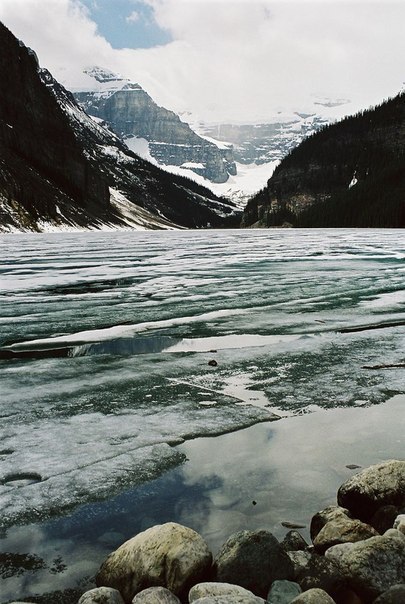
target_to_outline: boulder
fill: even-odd
[[[370,537],[378,535],[377,531],[369,525],[362,522],[360,520],[352,519],[343,516],[326,523],[324,527],[318,533],[313,542],[315,549],[318,553],[324,553],[329,547],[341,543],[354,542],[361,541]]]
[[[393,527],[398,530],[404,534],[405,534],[405,514],[401,514],[397,516],[394,522]]]
[[[335,604],[335,602],[328,594],[328,593],[321,589],[313,588],[299,595],[293,600],[291,604]]]
[[[315,553],[311,555],[309,552],[289,552],[288,554],[294,565],[294,579],[304,591],[316,588],[321,589],[327,592],[337,601],[342,601],[347,588],[347,582],[341,573],[340,569],[333,561]]]
[[[372,517],[370,521],[370,525],[380,534],[385,533],[389,529],[393,527],[396,518],[399,512],[399,508],[395,506],[390,505],[380,507],[377,511]]]
[[[381,594],[376,600],[374,600],[373,604],[405,604],[405,584],[399,584],[393,586],[389,589]]]
[[[250,591],[238,585],[228,583],[212,582],[204,582],[193,586],[189,593],[189,602],[190,604],[201,599],[226,596],[232,597],[232,602],[244,602],[254,604],[263,604],[264,600],[255,595]]]
[[[204,579],[211,566],[212,556],[206,543],[200,535],[191,529],[178,524],[170,522],[162,525],[156,525],[137,535],[122,545],[105,560],[96,576],[96,585],[112,587],[120,591],[126,602],[131,602],[134,595],[149,587],[158,586],[165,587],[180,597],[194,584]]]
[[[318,512],[312,517],[310,527],[310,532],[311,540],[313,541],[321,529],[329,522],[333,520],[344,518],[351,518],[350,512],[345,508],[338,506],[333,505],[326,508]]]
[[[290,530],[285,536],[283,540],[280,545],[286,551],[296,551],[305,550],[308,546],[308,544],[302,536],[297,530]]]
[[[132,604],[181,604],[179,599],[170,591],[163,587],[150,587],[138,593],[132,600]]]
[[[288,604],[298,595],[302,592],[301,587],[295,582],[284,580],[277,580],[273,582],[273,583],[268,594],[267,599],[267,604]]]
[[[197,600],[194,600],[194,604],[258,604],[258,602],[261,604],[266,604],[265,600],[254,596],[255,600],[251,600],[252,596],[240,595],[231,595],[227,594],[229,595],[206,596]]]
[[[339,505],[346,507],[350,510],[355,517],[368,522],[381,506],[391,505],[402,507],[405,505],[405,461],[391,460],[370,467],[353,476],[340,487],[338,493],[338,501]]]
[[[405,535],[394,529],[390,529],[384,535],[373,537],[360,542],[335,545],[326,551],[325,558],[333,562],[339,567],[341,574],[345,576],[351,588],[368,603],[395,584],[405,583]]]
[[[278,541],[270,532],[265,530],[253,531],[246,530],[234,534],[224,543],[215,560],[214,567],[217,580],[240,585],[261,597],[266,598],[270,586],[275,579],[290,579],[293,575],[293,565],[287,554],[281,547]]]
[[[77,604],[124,604],[124,601],[119,591],[116,590],[109,587],[97,587],[99,588],[92,589],[84,593],[79,600]]]

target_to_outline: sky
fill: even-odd
[[[351,101],[338,110],[343,114],[374,105],[404,89],[405,73],[405,2],[401,0],[276,0],[0,0],[0,20],[18,37],[36,51],[42,66],[46,67],[68,88],[79,88],[82,69],[95,65],[111,69],[138,83],[161,105],[180,113],[190,112],[194,118],[212,122],[242,122],[269,121],[278,112],[313,111],[316,104],[326,99]]]

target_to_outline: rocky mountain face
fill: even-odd
[[[307,227],[405,227],[405,94],[403,93],[373,109],[362,112],[325,128],[306,139],[281,161],[265,188],[250,200],[243,215],[242,226],[259,226],[263,227],[289,225]]]
[[[176,225],[191,227],[222,226],[228,219],[235,220],[235,207],[192,181],[165,172],[138,157],[113,133],[94,121],[79,107],[71,94],[55,81],[49,72],[39,68],[35,53],[19,42],[7,28],[0,23],[0,79],[2,83],[0,98],[0,230],[41,230],[45,228],[86,227],[172,228]]]
[[[75,98],[88,114],[104,120],[115,133],[124,140],[135,138],[146,139],[149,143],[149,154],[161,164],[184,167],[215,183],[227,182],[229,174],[236,174],[236,167],[233,156],[232,145],[218,145],[198,135],[173,112],[157,105],[147,93],[137,84],[121,78],[108,70],[95,67],[85,72],[88,77],[87,90],[74,90]]]
[[[55,215],[58,204],[69,214],[69,205],[71,201],[80,213],[89,218],[95,213],[102,215],[107,211],[109,204],[109,190],[104,178],[87,159],[80,144],[76,139],[67,118],[39,77],[37,60],[35,54],[18,41],[4,26],[0,24],[0,76],[2,83],[0,100],[0,198],[2,202],[0,213],[1,222],[17,222],[28,226],[30,221],[47,214]]]
[[[282,120],[274,116],[274,120],[268,123],[248,124],[199,124],[198,131],[219,141],[232,143],[235,161],[245,164],[250,164],[254,163],[258,165],[280,160],[284,157],[306,137],[311,135],[331,121],[320,115],[315,114],[295,113]]]

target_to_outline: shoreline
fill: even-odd
[[[175,447],[188,458],[183,465],[140,487],[130,489],[107,501],[84,505],[67,515],[43,523],[9,528],[7,537],[0,541],[1,550],[34,555],[44,561],[45,567],[8,578],[4,582],[11,599],[28,598],[35,593],[49,594],[36,601],[52,603],[51,594],[56,588],[66,590],[94,573],[103,557],[126,539],[151,526],[168,521],[175,521],[201,532],[214,553],[229,535],[239,530],[265,528],[281,539],[290,528],[281,526],[281,521],[307,525],[301,532],[307,538],[310,517],[319,510],[333,503],[337,487],[355,472],[345,466],[353,464],[365,467],[386,459],[401,457],[402,420],[405,395],[397,395],[384,403],[364,408],[360,407],[319,410],[306,415],[289,417],[276,422],[256,424],[252,427],[218,436],[191,440]],[[59,556],[61,560],[60,572],[51,572],[53,561]],[[23,582],[26,595],[21,591]],[[87,581],[88,590],[93,585]]]

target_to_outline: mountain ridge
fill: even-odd
[[[405,95],[403,92],[371,109],[366,110],[325,127],[305,140],[288,154],[276,168],[266,187],[251,199],[246,206],[242,220],[242,226],[253,226],[266,227],[288,225],[302,227],[404,227],[405,222]]]
[[[43,230],[45,224],[62,227],[81,228],[148,228],[202,227],[223,225],[228,218],[235,219],[236,209],[233,204],[216,196],[207,189],[186,178],[169,174],[137,156],[114,134],[92,120],[77,104],[72,94],[56,81],[48,71],[39,67],[35,53],[18,40],[4,25],[0,23],[0,76],[4,87],[0,98],[0,230]],[[150,213],[150,227],[146,222]]]
[[[176,113],[158,105],[140,85],[118,75],[107,69],[99,67],[94,67],[84,70],[90,81],[86,84],[73,89],[74,97],[87,113],[104,120],[115,133],[131,147],[128,140],[133,137],[145,139],[149,142],[149,153],[161,165],[173,165],[189,169],[215,183],[223,183],[227,181],[230,174],[236,174],[232,145],[221,145],[198,135]]]

